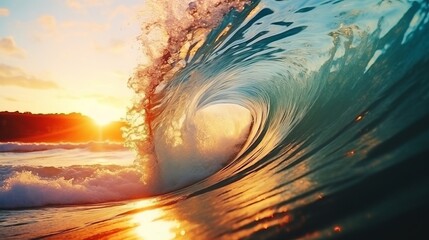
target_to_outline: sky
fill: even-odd
[[[98,122],[103,123],[124,118],[128,106],[130,106],[133,93],[127,86],[127,81],[133,74],[142,57],[138,39],[140,28],[138,17],[142,12],[142,0],[27,0],[0,0],[0,111],[14,111],[38,113],[65,113],[78,112],[89,116]]]

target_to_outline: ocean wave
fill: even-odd
[[[112,165],[108,166],[97,165],[83,166],[57,167],[5,166],[0,166],[0,209],[9,209],[34,207],[50,205],[81,204],[95,203],[140,198],[146,196],[151,192],[145,184],[143,179],[144,175],[141,171],[133,167],[116,166]]]
[[[419,49],[423,49],[428,45],[421,40],[426,33],[427,15],[425,11],[427,5],[424,1],[410,2],[394,1],[377,3],[369,0],[360,2],[326,1],[271,2],[261,1],[231,1],[214,1],[199,8],[202,1],[183,2],[155,11],[155,15],[161,10],[160,17],[151,18],[143,27],[142,44],[147,47],[149,63],[139,68],[129,82],[139,98],[129,112],[128,144],[138,152],[136,163],[143,167],[149,166],[157,171],[153,176],[163,182],[165,190],[175,189],[208,176],[227,165],[231,170],[223,178],[254,170],[263,162],[279,161],[286,162],[296,154],[294,149],[305,150],[316,157],[335,143],[345,156],[355,148],[335,138],[346,138],[365,130],[364,122],[379,118],[383,108],[378,100],[401,84],[401,79],[425,57],[424,51],[416,50],[413,46],[419,45]],[[159,44],[151,45],[160,32],[163,37]],[[210,108],[216,109],[220,116],[206,112]],[[373,144],[366,145],[368,150],[379,145],[374,139]],[[382,142],[385,137],[372,136]],[[234,137],[226,138],[229,130]],[[198,12],[214,14],[193,14],[194,10]],[[417,147],[421,152],[421,143]]]

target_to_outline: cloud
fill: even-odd
[[[26,73],[22,69],[10,66],[4,64],[0,64],[0,86],[13,86],[31,89],[56,89],[60,87],[57,84],[53,82],[40,79]]]
[[[74,100],[80,100],[84,99],[91,100],[104,105],[109,105],[113,107],[122,108],[128,104],[129,100],[130,99],[115,97],[117,96],[107,95],[96,93],[82,95],[70,94],[65,94],[63,93],[57,97],[62,98],[64,98]]]
[[[38,23],[46,30],[52,33],[52,32],[56,32],[57,28],[57,22],[55,17],[51,15],[43,15],[38,18]]]
[[[10,12],[9,13],[9,9],[5,8],[0,8],[0,16],[9,16]]]
[[[13,37],[3,37],[5,38],[0,38],[0,53],[7,55],[16,57],[20,58],[24,58],[26,54],[25,51],[17,46]]]
[[[18,100],[14,98],[10,97],[2,97],[3,100],[10,102],[18,102]]]
[[[79,32],[85,33],[86,32],[99,32],[107,30],[109,27],[109,25],[104,23],[89,22],[77,21],[65,21],[60,23],[60,25],[62,29],[69,30],[73,30]]]
[[[137,13],[136,9],[132,7],[128,7],[123,5],[119,5],[113,9],[108,13],[108,17],[111,18],[111,19],[121,15],[126,16],[130,16],[134,14],[137,15]]]
[[[94,94],[92,95],[87,96],[94,99],[98,102],[104,104],[110,105],[116,107],[123,107],[126,103],[126,101],[122,99],[117,98],[117,97],[105,95]]]
[[[95,50],[99,52],[107,52],[111,53],[118,54],[122,53],[125,49],[125,42],[122,40],[116,39],[112,39],[108,44],[104,45],[99,44],[95,44]]]
[[[81,3],[79,1],[75,0],[67,0],[67,2],[66,3],[68,7],[76,10],[80,10],[84,8],[83,7]]]
[[[105,31],[110,28],[109,24],[85,21],[74,21],[76,20],[58,21],[53,15],[43,15],[38,18],[38,22],[42,29],[36,33],[36,38],[40,40],[49,39],[47,40],[58,39],[68,39],[72,37],[83,37],[88,35]]]
[[[66,5],[70,8],[78,11],[82,11],[85,10],[90,7],[97,7],[105,5],[109,3],[109,1],[107,0],[67,0]]]

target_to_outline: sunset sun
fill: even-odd
[[[92,118],[98,126],[104,126],[110,123],[111,122],[112,122],[111,120],[100,117],[98,119],[98,117],[96,118]]]
[[[88,114],[93,121],[99,126],[104,126],[114,121],[116,121],[120,120],[115,116],[112,114],[111,114],[104,112],[96,112],[92,114]]]

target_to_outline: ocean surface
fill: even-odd
[[[429,205],[429,2],[425,0],[409,0],[243,1],[212,0],[208,1],[148,1],[142,16],[142,50],[147,57],[127,83],[136,92],[136,99],[129,111],[126,147],[118,143],[0,143],[0,239],[317,239],[420,239],[427,234]]]

